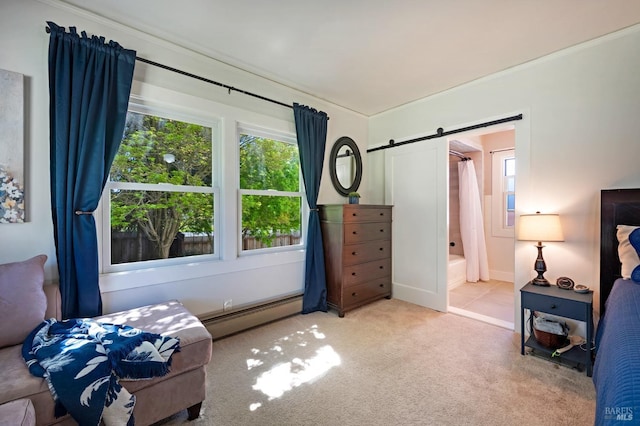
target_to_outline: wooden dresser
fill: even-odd
[[[339,316],[343,317],[346,312],[378,299],[391,297],[391,235],[392,207],[381,205],[338,204],[334,205],[318,205],[323,239],[327,287],[327,297],[329,306],[338,310]]]

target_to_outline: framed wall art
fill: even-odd
[[[0,69],[0,224],[7,223],[20,223],[25,221],[24,161],[24,78],[22,74]]]

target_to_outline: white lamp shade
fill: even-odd
[[[558,241],[564,241],[564,238],[560,222],[559,215],[555,214],[538,214],[532,214],[522,215],[519,217],[518,240],[533,241],[545,241],[549,242]]]

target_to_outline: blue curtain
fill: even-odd
[[[303,298],[303,314],[319,311],[327,312],[327,298],[325,266],[321,230],[317,205],[317,201],[322,173],[325,150],[328,118],[326,113],[317,111],[308,107],[295,104],[293,107],[302,174],[306,190],[307,201],[310,209],[306,247],[305,276],[305,288]]]
[[[73,26],[69,33],[52,22],[47,22],[50,30],[49,59],[50,121],[50,167],[52,215],[62,302],[63,318],[92,317],[103,313],[100,293],[96,228],[92,212],[96,209],[123,134],[136,56],[136,51],[124,49],[116,42],[105,43],[104,37],[78,35]]]

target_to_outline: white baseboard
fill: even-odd
[[[448,290],[451,290],[457,287],[458,287],[466,282],[465,278],[464,277],[459,279],[451,281],[448,282]]]
[[[497,280],[510,282],[514,282],[514,272],[505,271],[491,270],[490,271],[490,278],[493,279]]]

